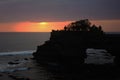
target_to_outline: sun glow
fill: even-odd
[[[58,30],[63,29],[64,26],[69,24],[70,23],[74,21],[64,21],[62,22],[22,22],[8,23],[0,23],[0,32],[51,32],[54,28],[54,30]],[[120,32],[120,20],[95,20],[91,21],[92,24],[101,25],[102,26],[104,31],[109,32]]]
[[[39,28],[40,30],[44,30],[48,28],[49,25],[48,22],[40,22],[39,25],[40,23]]]
[[[11,30],[12,29],[11,31],[18,32],[51,32],[54,28],[54,30],[58,30],[63,29],[63,27],[69,23],[71,22],[69,21],[65,22],[20,22],[13,25],[12,26]],[[6,26],[7,26],[7,25],[6,24]],[[10,30],[10,29],[9,28],[9,30]]]
[[[49,23],[46,22],[40,22],[41,25],[45,25]]]

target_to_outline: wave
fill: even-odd
[[[4,69],[0,69],[0,72],[11,72],[20,71],[24,71],[29,69],[29,67],[23,67],[19,68],[13,68],[9,69],[9,68]]]
[[[27,64],[31,61],[29,60],[20,60],[19,58],[19,61],[14,61],[14,60],[11,62],[18,62],[18,64],[8,64],[7,62],[3,63],[0,64],[0,72],[9,72],[22,71],[30,69],[30,67],[25,64]]]
[[[4,56],[13,55],[30,55],[34,52],[36,51],[34,50],[29,50],[27,51],[20,51],[8,52],[0,52],[0,56]]]

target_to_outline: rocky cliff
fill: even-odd
[[[120,35],[108,35],[103,32],[100,25],[99,27],[98,27],[94,25],[91,26],[90,22],[87,20],[82,20],[71,23],[67,26],[64,27],[64,30],[55,31],[54,29],[51,33],[51,35],[50,40],[46,41],[43,45],[38,46],[36,52],[32,54],[37,61],[42,63],[55,62],[63,64],[70,63],[70,64],[81,63],[81,64],[84,63],[84,59],[87,57],[86,54],[86,49],[89,48],[99,48],[108,50],[110,53],[114,55],[116,53],[113,53],[119,50],[119,49],[120,48],[115,46],[119,46],[120,42]],[[87,28],[84,28],[85,27]]]

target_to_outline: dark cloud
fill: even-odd
[[[75,20],[81,18],[98,19],[120,19],[120,4],[120,0],[0,0],[0,22],[10,22],[27,21],[60,21],[71,20]]]

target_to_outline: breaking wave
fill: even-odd
[[[13,55],[30,55],[34,52],[36,51],[34,50],[29,50],[27,51],[20,51],[8,52],[0,52],[0,56],[4,56]]]

